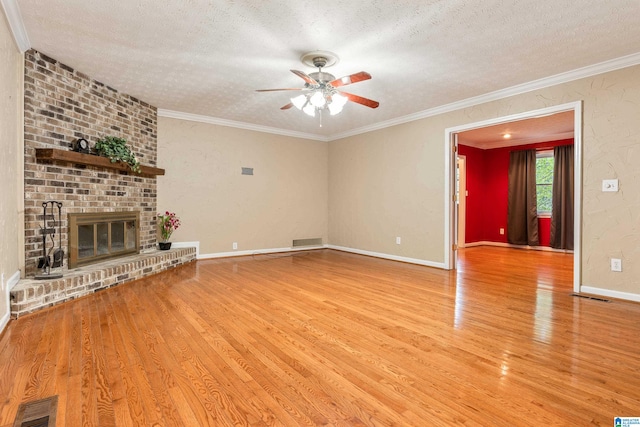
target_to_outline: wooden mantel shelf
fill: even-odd
[[[96,155],[86,154],[68,150],[45,148],[36,148],[36,160],[43,160],[65,162],[69,162],[106,168],[125,171],[135,174],[128,165],[120,162],[112,163],[108,158]],[[150,175],[150,176],[165,175],[165,169],[141,165],[141,175]]]

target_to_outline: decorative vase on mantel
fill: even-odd
[[[171,247],[172,242],[158,242],[159,248],[161,250],[169,250]]]

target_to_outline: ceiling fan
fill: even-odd
[[[337,55],[326,51],[313,51],[302,56],[301,61],[305,64],[318,68],[318,72],[307,74],[301,71],[295,70],[289,70],[305,81],[304,87],[298,88],[265,89],[257,90],[257,92],[284,91],[305,91],[301,95],[291,98],[291,102],[280,108],[286,110],[294,106],[313,117],[318,111],[321,115],[323,109],[328,109],[331,115],[335,115],[341,112],[346,102],[351,101],[372,108],[379,107],[379,102],[339,90],[337,88],[362,81],[371,79],[371,75],[363,71],[336,79],[332,74],[322,71],[322,69],[334,65],[338,60]]]

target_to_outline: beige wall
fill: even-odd
[[[167,169],[167,175],[159,178],[158,210],[176,210],[185,224],[174,236],[173,241],[201,241],[201,254],[229,253],[233,241],[239,242],[239,251],[289,247],[293,238],[321,237],[332,245],[417,260],[436,265],[444,263],[444,142],[446,128],[496,118],[575,101],[583,101],[583,173],[582,286],[602,289],[613,296],[640,296],[640,245],[640,188],[633,185],[638,179],[640,158],[640,66],[608,73],[336,141],[328,144],[219,126],[159,117],[159,166]],[[620,193],[601,193],[601,179],[619,178],[621,189]],[[623,273],[609,272],[611,257],[623,258]],[[241,166],[254,167],[256,175],[249,177],[240,175]],[[401,237],[402,245],[395,244],[396,237]]]
[[[444,165],[443,148],[444,128],[441,121],[435,118],[427,121],[412,122],[407,124],[331,142],[329,146],[329,242],[333,245],[439,263],[443,263],[444,225],[443,187]],[[396,237],[401,237],[401,245],[396,245]]]
[[[636,185],[640,178],[640,65],[476,106],[365,134],[334,141],[329,144],[329,242],[334,245],[439,263],[444,262],[444,132],[447,128],[571,102],[583,100],[583,172],[582,285],[604,289],[609,293],[640,297],[640,186]],[[617,193],[601,193],[601,179],[619,178],[621,191]],[[623,273],[609,272],[610,257],[622,258]],[[395,245],[395,236],[402,236],[402,245]]]
[[[232,242],[238,242],[238,251],[249,251],[265,249],[290,248],[293,239],[321,237],[326,244],[327,239],[328,171],[327,165],[328,147],[326,143],[202,123],[158,117],[158,166],[166,170],[166,175],[158,177],[158,211],[168,210],[177,212],[183,225],[170,239],[175,242],[200,241],[200,255],[232,252]],[[254,167],[254,176],[241,175],[241,167]]]
[[[22,115],[21,108],[22,56],[15,44],[4,15],[0,13],[0,81],[0,273],[2,277],[0,297],[0,332],[5,325],[9,316],[8,280],[16,277],[20,265],[19,248],[21,197],[19,193],[22,187],[20,183],[22,179],[21,153],[21,121]]]

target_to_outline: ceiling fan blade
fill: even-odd
[[[292,105],[294,104],[290,103],[286,105],[285,105],[279,109],[284,110],[285,110],[289,109],[294,106]]]
[[[309,76],[305,73],[301,71],[295,70],[289,70],[293,73],[300,77],[307,83],[310,85],[318,85],[319,83],[314,79]]]
[[[356,73],[336,79],[330,82],[330,83],[334,88],[343,86],[355,83],[366,80],[371,79],[371,75],[366,72],[363,71]]]
[[[299,91],[304,89],[306,88],[278,88],[276,89],[264,89],[256,90],[256,92],[261,92],[280,91]]]
[[[366,98],[356,95],[340,91],[339,93],[345,96],[351,101],[372,108],[376,108],[379,106],[379,102]]]

